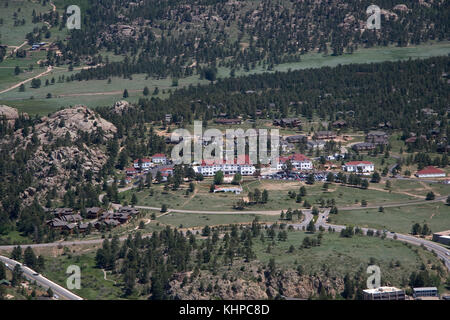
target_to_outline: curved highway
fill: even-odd
[[[54,294],[54,298],[58,299],[62,298],[68,300],[83,300],[82,298],[61,286],[44,277],[35,271],[28,267],[16,261],[6,257],[0,255],[0,261],[4,263],[8,269],[13,270],[18,263],[21,267],[23,276],[33,282],[34,281],[42,287],[46,289],[51,288]]]

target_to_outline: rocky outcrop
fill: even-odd
[[[408,12],[408,7],[404,4],[399,4],[395,6],[394,6],[393,10],[404,12]]]
[[[247,299],[261,300],[270,299],[280,296],[288,298],[307,299],[314,296],[319,296],[321,291],[328,296],[333,297],[337,296],[343,290],[344,286],[343,279],[337,277],[331,278],[321,275],[299,275],[296,271],[291,269],[280,271],[273,277],[269,276],[263,271],[259,270],[254,266],[249,270],[241,274],[235,276],[234,279],[223,279],[222,275],[218,276],[214,276],[202,273],[201,277],[195,279],[191,282],[189,281],[183,287],[182,283],[184,276],[190,277],[187,275],[180,275],[170,282],[170,293],[173,297],[185,300],[196,300],[213,299],[217,298],[226,300]],[[212,291],[208,292],[207,287],[211,283],[213,287]],[[204,290],[199,290],[202,281]]]
[[[113,112],[117,114],[122,114],[130,108],[131,106],[128,101],[120,100],[122,101],[117,101],[113,106]]]
[[[35,132],[42,143],[52,143],[58,138],[65,138],[68,132],[72,140],[76,139],[79,131],[91,133],[100,129],[102,130],[104,138],[108,139],[112,138],[117,129],[114,125],[100,117],[98,114],[84,106],[77,106],[73,108],[64,109],[53,114],[49,117],[43,117],[41,122],[35,126]]]
[[[19,117],[20,115],[17,109],[4,105],[0,105],[0,119],[8,120],[7,121],[9,126],[14,126],[15,122]],[[25,118],[28,118],[28,116],[25,112],[21,115]]]
[[[69,178],[79,172],[83,174],[90,172],[94,178],[108,160],[105,145],[107,141],[113,138],[118,129],[111,123],[102,118],[95,112],[84,106],[75,107],[58,111],[48,117],[44,117],[25,135],[23,129],[17,130],[14,135],[14,141],[21,141],[12,152],[12,158],[17,150],[26,148],[28,144],[39,142],[32,158],[25,165],[34,172],[35,183],[20,196],[24,199],[31,202],[37,196],[40,200],[51,188],[55,188],[61,197],[65,191],[63,187],[67,182]],[[95,141],[90,138],[86,142],[84,137],[96,137]]]

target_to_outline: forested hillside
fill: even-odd
[[[391,0],[378,1],[382,16],[382,26],[380,30],[367,30],[366,21],[368,17],[365,10],[373,3],[369,1],[346,1],[338,0],[316,1],[311,0],[299,1],[278,0],[242,1],[205,0],[191,1],[164,0],[132,2],[128,0],[83,1],[82,29],[72,31],[68,43],[58,42],[63,55],[56,60],[77,63],[88,54],[96,63],[102,60],[96,55],[103,49],[119,54],[127,54],[125,61],[107,63],[102,67],[79,73],[77,79],[106,79],[111,76],[129,77],[136,72],[159,77],[182,77],[197,73],[207,76],[205,67],[228,66],[232,74],[239,69],[250,70],[261,64],[268,69],[279,63],[300,60],[302,54],[313,51],[325,54],[340,55],[344,53],[351,53],[359,47],[396,45],[400,46],[415,45],[431,40],[444,40],[449,38],[449,1],[421,1],[409,0],[398,3]],[[46,18],[53,24],[58,17],[47,14]]]
[[[431,108],[441,116],[446,114],[449,102],[448,89],[448,74],[450,58],[443,57],[424,60],[341,66],[334,68],[329,67],[281,73],[254,75],[222,80],[208,86],[193,86],[175,91],[168,100],[154,99],[141,99],[141,109],[130,109],[127,115],[119,115],[109,112],[108,108],[99,110],[103,117],[115,123],[118,127],[129,128],[132,123],[155,121],[161,120],[164,114],[170,112],[186,124],[198,119],[210,120],[224,112],[231,118],[241,115],[246,119],[271,119],[299,115],[310,118],[316,115],[326,120],[346,119],[351,127],[362,130],[374,129],[381,123],[389,123],[391,128],[415,132],[422,134],[435,127],[437,118],[430,117],[424,118],[421,113],[423,108]],[[445,121],[440,121],[441,135],[446,136],[448,128]]]

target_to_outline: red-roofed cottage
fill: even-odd
[[[445,171],[442,170],[434,167],[432,166],[428,166],[421,170],[416,173],[416,176],[420,178],[428,178],[445,177],[446,175]]]
[[[155,164],[167,164],[167,159],[165,155],[163,154],[156,154],[152,156],[152,162]]]

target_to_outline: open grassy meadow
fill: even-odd
[[[47,87],[42,85],[39,89],[28,88],[24,93],[16,89],[0,95],[1,102],[24,111],[29,111],[33,114],[46,114],[48,110],[55,110],[61,107],[79,104],[84,104],[91,107],[110,105],[117,101],[122,99],[124,89],[128,90],[129,96],[126,100],[132,102],[136,102],[143,97],[142,90],[146,85],[152,93],[157,86],[160,91],[157,97],[164,98],[168,96],[168,90],[173,90],[177,88],[172,86],[172,79],[168,78],[162,79],[148,78],[142,75],[133,75],[132,80],[113,77],[110,84],[105,80],[80,81],[56,83]],[[284,72],[290,70],[295,70],[328,66],[333,67],[341,64],[358,63],[366,63],[399,60],[413,58],[424,58],[445,55],[450,52],[450,42],[436,42],[402,48],[396,47],[371,48],[369,49],[361,48],[353,54],[345,54],[341,56],[324,56],[320,54],[312,53],[305,54],[300,62],[282,64],[275,67],[275,71]],[[179,79],[178,87],[210,83],[205,80],[200,80],[198,74],[187,78]],[[41,78],[44,84],[47,79],[64,75],[69,77],[74,71],[70,72],[66,69],[62,68],[54,70],[51,74]],[[269,72],[261,67],[248,71],[250,72],[237,71],[237,76],[258,73]],[[224,78],[229,76],[229,70],[225,68],[219,68],[218,78]],[[110,61],[123,58],[121,56],[115,56],[110,53],[102,52],[104,56],[109,56]],[[12,84],[18,83],[14,77],[10,77],[8,81]],[[23,103],[31,98],[35,99],[32,104]],[[45,112],[41,112],[41,105],[46,105]],[[45,99],[48,93],[52,94],[52,99]],[[3,83],[0,76],[0,88],[8,83]],[[11,63],[5,64],[7,60],[0,64],[11,67]],[[23,63],[27,66],[34,61]],[[36,107],[31,111],[31,105]],[[19,65],[19,60],[14,65]]]
[[[436,203],[424,204],[390,208],[384,208],[384,212],[379,212],[378,209],[366,209],[346,211],[341,211],[336,215],[331,216],[332,223],[336,224],[347,225],[349,224],[380,229],[387,229],[393,231],[404,233],[409,233],[413,224],[418,223],[422,225],[426,222],[433,232],[436,232],[450,229],[450,206],[440,202]]]
[[[305,186],[308,194],[302,198],[313,205],[318,205],[322,199],[326,202],[327,200],[334,199],[337,206],[345,207],[350,206],[359,206],[362,200],[366,200],[368,205],[382,205],[386,203],[393,203],[411,200],[417,200],[417,197],[400,193],[384,190],[382,185],[373,185],[373,189],[366,190],[337,184],[331,184],[328,190],[324,190],[322,182],[317,182],[313,185],[306,185],[302,182],[294,181],[252,180],[242,182],[243,193],[239,195],[232,193],[210,193],[209,189],[212,182],[209,178],[204,181],[196,184],[196,191],[186,196],[186,186],[182,186],[178,191],[164,190],[162,185],[152,185],[153,196],[148,188],[141,191],[131,190],[121,193],[122,201],[130,203],[133,191],[135,192],[140,206],[160,207],[164,204],[173,209],[208,211],[231,211],[238,200],[247,196],[248,192],[257,188],[262,192],[265,188],[269,193],[269,201],[265,204],[256,204],[248,206],[243,210],[235,212],[256,211],[269,211],[302,208],[304,203],[298,203],[288,195],[289,191],[299,192],[300,187]]]
[[[319,270],[327,272],[330,277],[356,272],[361,268],[365,271],[368,265],[375,264],[381,268],[381,283],[405,287],[405,281],[411,273],[419,270],[422,263],[426,265],[434,264],[442,266],[442,262],[431,253],[419,247],[410,246],[398,241],[358,235],[351,238],[340,237],[338,233],[324,233],[321,246],[303,249],[299,248],[305,237],[316,238],[317,234],[295,231],[288,233],[288,241],[276,241],[268,253],[267,247],[271,242],[255,241],[255,252],[258,260],[264,263],[268,263],[270,258],[274,258],[277,265],[282,268],[290,267],[295,268],[300,264],[306,274],[313,274]],[[294,252],[288,252],[291,245],[295,248]]]
[[[119,299],[122,294],[122,290],[120,286],[115,285],[116,281],[121,279],[116,276],[111,275],[110,273],[106,275],[106,281],[104,271],[95,267],[95,250],[89,250],[89,252],[81,253],[70,253],[70,249],[64,254],[56,256],[58,257],[47,258],[45,269],[42,273],[48,278],[62,286],[66,287],[66,283],[68,275],[66,273],[67,268],[71,265],[76,265],[80,267],[81,271],[81,289],[73,289],[72,292],[86,299],[95,300],[102,300]]]
[[[206,225],[211,226],[250,223],[256,218],[257,218],[259,222],[276,222],[279,217],[277,216],[246,214],[207,214],[185,213],[170,212],[159,217],[155,220],[172,227],[181,228],[202,227]]]

